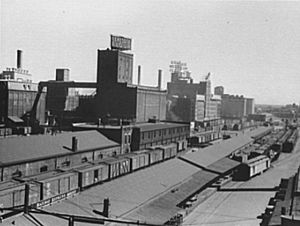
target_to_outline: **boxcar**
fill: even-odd
[[[149,165],[149,153],[144,151],[145,152],[140,151],[140,152],[131,153],[125,156],[130,159],[131,172],[145,167]]]
[[[126,174],[130,172],[130,160],[127,158],[123,156],[118,156],[120,157],[112,158],[114,157],[102,159],[108,165],[109,169],[109,179],[112,179],[122,175]]]
[[[0,184],[0,207],[6,208],[10,207],[14,207],[19,205],[23,205],[24,204],[24,200],[25,188],[24,183],[20,183],[13,181],[9,181],[1,183]]]
[[[149,155],[150,159],[150,164],[154,164],[159,162],[162,161],[163,161],[163,150],[159,149],[154,149],[156,150],[149,150],[148,152],[150,156]]]
[[[177,144],[175,143],[171,143],[171,144],[158,147],[156,149],[162,150],[163,152],[163,158],[164,160],[169,159],[176,156],[177,154]]]
[[[13,207],[21,205],[24,205],[25,195],[25,183],[21,182],[13,181],[9,181],[1,183],[0,184],[0,207]],[[38,184],[34,183],[28,183],[29,185],[29,204],[31,205],[39,201],[40,199],[40,194],[38,186]]]
[[[79,179],[78,177],[78,181],[80,189],[90,186],[97,183],[102,182],[108,179],[109,178],[108,171],[109,173],[108,166],[108,165],[104,163],[96,163],[94,164],[86,165],[80,168],[75,169],[78,173]]]
[[[235,172],[234,175],[234,179],[237,180],[247,180],[254,176],[262,173],[265,171],[269,168],[270,168],[270,158],[264,155],[261,155],[259,156],[249,160],[246,162],[241,164]]]
[[[38,188],[36,192],[40,192],[40,200],[37,204],[38,207],[52,203],[64,198],[78,191],[78,173],[69,171],[65,172],[59,170],[54,171],[38,175],[39,176],[22,178],[20,180],[29,182],[33,183],[34,182],[38,184]]]

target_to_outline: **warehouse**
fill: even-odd
[[[8,138],[0,140],[0,181],[5,181],[15,177],[30,176],[57,169],[68,168],[82,164],[86,162],[101,159],[106,156],[111,156],[120,154],[120,145],[108,139],[97,131],[85,131],[81,132],[69,132],[52,135],[39,135],[26,137]]]
[[[131,150],[134,151],[140,150],[148,148],[152,146],[159,145],[168,144],[182,140],[186,140],[189,136],[190,130],[189,124],[185,124],[164,122],[154,122],[152,123],[147,123],[135,124],[133,127],[131,147]]]

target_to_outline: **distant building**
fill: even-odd
[[[56,83],[50,83],[48,86],[47,90],[46,105],[46,110],[50,112],[51,114],[56,115],[61,115],[66,111],[75,111],[79,105],[79,97],[78,92],[76,92],[75,88],[71,88],[59,86],[58,87]],[[56,81],[59,82],[68,82],[69,80],[69,69],[56,69]]]
[[[133,55],[119,50],[107,50],[98,50],[98,59],[97,80],[98,86],[96,98],[96,103],[95,107],[98,115],[101,118],[116,118],[139,122],[146,122],[150,118],[155,118],[159,120],[164,120],[166,113],[166,91],[161,89],[161,71],[159,71],[158,87],[153,87],[137,85],[132,84],[133,68]]]
[[[224,93],[224,87],[222,86],[217,86],[216,88],[215,86],[214,93],[216,95],[221,95],[221,97]]]
[[[0,123],[4,123],[8,125],[10,123],[15,124],[27,125],[27,120],[25,114],[29,112],[33,105],[38,89],[38,84],[32,82],[32,75],[26,70],[22,69],[22,51],[18,50],[17,55],[17,68],[7,68],[0,76]],[[43,90],[40,97],[40,101],[37,107],[37,118],[41,123],[45,123],[45,90]]]
[[[220,101],[220,97],[215,95],[215,99],[211,92],[211,82],[208,75],[206,80],[196,84],[192,82],[194,81],[189,77],[185,77],[177,74],[180,73],[176,71],[172,73],[172,80],[167,84],[168,94],[168,107],[167,118],[168,120],[189,122],[196,121],[212,120],[220,118],[219,110]]]
[[[249,98],[245,98],[242,96],[225,94],[222,97],[222,103],[221,116],[224,118],[234,118],[239,119],[254,113],[254,99]]]

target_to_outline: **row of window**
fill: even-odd
[[[172,128],[159,130],[153,131],[142,132],[141,135],[144,140],[147,135],[148,139],[153,138],[157,137],[155,136],[161,137],[159,136],[165,135],[163,136],[167,135],[167,130],[169,135],[174,134],[177,132],[178,133],[185,132],[189,131],[189,127],[180,127],[176,128]]]

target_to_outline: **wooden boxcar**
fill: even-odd
[[[249,180],[250,178],[262,173],[268,169],[269,167],[270,169],[270,158],[264,155],[261,155],[259,156],[249,160],[246,162],[241,164],[237,169],[234,174],[234,179],[237,180],[243,180],[241,181]]]
[[[104,162],[108,165],[109,169],[109,179],[113,179],[122,175],[126,174],[130,172],[130,159],[129,159],[124,156],[117,156],[119,157],[115,157],[107,158],[103,159],[103,163]]]
[[[24,205],[25,195],[25,183],[21,182],[13,181],[9,181],[1,183],[0,184],[0,207],[15,207],[20,205]],[[40,196],[38,184],[34,183],[29,183],[29,205],[36,203],[40,200]]]
[[[78,173],[69,171],[68,172],[64,172],[60,170],[54,170],[56,171],[49,172],[33,177],[28,177],[19,179],[25,182],[38,183],[38,188],[35,192],[40,194],[40,200],[37,204],[37,207],[50,204],[59,200],[67,197],[77,192],[78,190]],[[31,190],[32,195],[35,195],[33,190]]]
[[[140,151],[140,152],[131,153],[126,155],[126,157],[130,159],[131,172],[148,166],[149,164],[149,153],[144,151]]]
[[[160,146],[156,148],[156,150],[158,149],[163,151],[163,159],[166,160],[176,156],[177,154],[177,144],[175,143],[170,143],[172,144]]]
[[[90,186],[94,184],[102,182],[108,179],[109,177],[108,173],[109,173],[108,165],[100,162],[101,163],[97,163],[83,166],[84,167],[77,168],[74,170],[78,172],[79,179],[78,177],[79,188],[82,189],[86,187]]]
[[[153,164],[163,161],[163,150],[159,149],[156,149],[152,150],[148,150],[150,161],[150,165]]]

